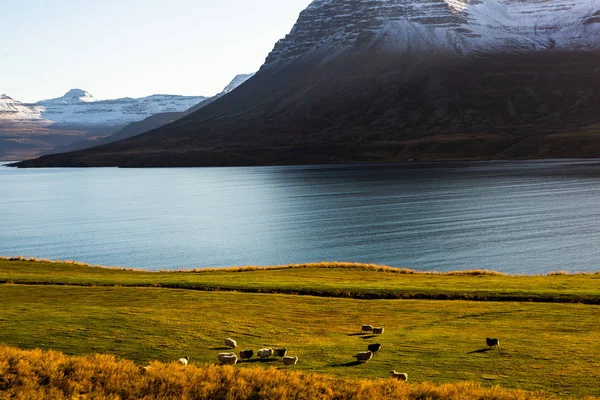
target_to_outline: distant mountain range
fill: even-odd
[[[155,95],[137,99],[127,98],[97,101],[90,93],[80,89],[72,89],[62,97],[26,104],[13,99],[6,95],[0,96],[0,159],[14,160],[58,152],[82,149],[127,138],[156,128],[173,121],[201,108],[235,89],[254,74],[242,74],[237,76],[217,95],[209,98],[202,96]]]
[[[162,126],[177,120],[202,108],[235,89],[255,74],[242,74],[238,75],[218,94],[210,98],[205,99],[189,108],[182,111],[161,112],[150,116],[140,121],[131,123],[111,134],[103,137],[98,137],[86,138],[67,145],[55,147],[50,153],[68,152],[92,147],[104,144],[111,143],[144,133]]]
[[[142,120],[158,113],[183,111],[207,99],[205,96],[155,95],[137,99],[127,98],[98,101],[89,93],[80,89],[73,89],[61,97],[42,101],[32,104],[25,104],[5,95],[0,96],[0,159],[37,155],[50,151],[55,147],[74,142],[84,138],[108,135],[133,122]]]
[[[89,93],[80,89],[72,89],[63,96],[55,99],[43,100],[33,104],[25,104],[15,100],[6,95],[0,96],[0,121],[4,122],[19,121],[48,121],[54,124],[70,126],[112,126],[123,125],[140,120],[152,115],[163,112],[175,112],[185,110],[208,98],[203,96],[154,95],[138,99],[126,98],[98,101]]]
[[[415,159],[462,159],[568,157],[600,157],[600,2],[589,0],[314,0],[302,13],[289,34],[275,45],[260,71],[237,90],[180,119],[142,135],[87,150],[45,157],[20,164],[24,166],[122,166],[127,167],[290,164],[396,161]]]

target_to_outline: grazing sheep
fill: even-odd
[[[364,333],[369,333],[373,332],[373,328],[374,329],[372,325],[363,325],[361,328],[361,333],[366,332]]]
[[[499,339],[495,338],[486,338],[486,342],[487,346],[492,347],[499,347]]]
[[[222,362],[223,359],[227,357],[230,357],[236,354],[232,352],[222,352],[224,353],[219,353],[217,357],[218,357],[219,362]]]
[[[272,356],[273,356],[273,349],[271,348],[267,349],[262,349],[258,350],[257,355],[259,358],[264,359],[268,358]]]
[[[232,348],[236,348],[237,346],[237,342],[234,340],[230,338],[226,338],[228,339],[225,339],[225,345],[228,347]]]
[[[244,351],[240,351],[240,358],[241,360],[250,359],[253,357],[254,353],[254,351],[252,350],[242,350]]]
[[[189,361],[189,357],[187,356],[184,357],[179,359],[177,362],[185,366],[187,366]]]
[[[296,356],[293,357],[289,356],[284,356],[283,358],[283,362],[285,366],[294,365],[296,365],[298,361],[298,357]]]
[[[381,343],[377,343],[373,344],[369,344],[368,346],[368,350],[374,353],[378,352],[381,348]]]
[[[285,357],[288,351],[288,349],[286,348],[282,348],[280,349],[276,349],[274,354],[278,357]]]
[[[383,327],[379,327],[377,328],[373,328],[373,334],[378,335],[379,335],[383,334],[384,330],[384,328]]]
[[[234,365],[237,363],[238,359],[236,355],[234,354],[230,355],[224,356],[220,359],[221,364],[226,365]]]
[[[365,352],[360,352],[354,357],[356,357],[358,362],[365,362],[370,361],[373,355],[373,352],[369,351]]]
[[[399,373],[394,370],[392,370],[391,373],[391,377],[395,379],[397,379],[401,381],[407,381],[408,377],[409,376],[405,373]]]

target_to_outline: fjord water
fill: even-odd
[[[20,256],[74,260],[96,264],[155,270],[333,261],[350,261],[372,263],[423,270],[491,269],[511,273],[535,274],[556,271],[597,271],[600,267],[600,165],[599,161],[564,160],[558,161],[446,163],[421,163],[398,165],[300,166],[288,167],[156,169],[17,169],[0,166],[0,256]]]

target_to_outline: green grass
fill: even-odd
[[[350,377],[387,377],[391,369],[406,371],[414,381],[453,382],[466,380],[492,383],[512,388],[543,389],[563,395],[599,395],[600,369],[599,327],[600,311],[599,307],[576,304],[558,304],[404,300],[383,300],[371,301],[301,296],[214,292],[143,288],[70,287],[5,285],[0,288],[0,343],[26,348],[58,349],[68,354],[110,353],[145,363],[151,360],[170,361],[188,354],[194,363],[214,362],[226,336],[236,338],[241,348],[257,349],[266,346],[284,346],[301,359],[298,369]],[[383,342],[383,348],[373,361],[363,365],[354,365],[352,356],[374,341]],[[362,322],[385,326],[386,332],[381,337],[370,339],[355,335]],[[500,349],[479,353],[468,353],[484,349],[486,336],[500,337]],[[263,365],[281,365],[267,362]]]
[[[511,276],[494,273],[478,274],[439,274],[409,273],[404,270],[347,264],[325,263],[292,268],[215,270],[192,272],[149,272],[103,268],[74,264],[0,259],[0,283],[37,284],[59,284],[93,286],[119,286],[180,288],[199,290],[234,290],[248,292],[296,294],[305,294],[328,297],[407,299],[455,299],[489,301],[525,301],[600,304],[600,274],[561,274],[545,276]]]
[[[188,354],[193,364],[214,363],[226,337],[236,338],[240,348],[287,347],[301,359],[296,369],[346,377],[387,378],[391,369],[408,373],[411,382],[449,382],[472,381],[512,388],[545,391],[567,397],[600,396],[600,309],[597,305],[563,303],[414,300],[364,300],[351,298],[353,293],[485,293],[491,297],[506,295],[555,297],[560,300],[598,297],[599,275],[564,275],[537,277],[519,277],[496,275],[440,275],[402,274],[356,267],[275,269],[240,272],[214,271],[203,273],[149,273],[103,269],[75,265],[2,260],[0,264],[0,280],[27,283],[27,285],[0,283],[0,343],[25,349],[55,349],[71,354],[109,353],[145,364],[151,360],[170,361]],[[230,291],[208,291],[126,286],[148,286],[159,284],[186,287],[254,288],[269,291],[285,290],[301,292],[305,289],[323,291],[340,297],[322,297]],[[352,356],[376,341],[383,343],[382,351],[371,361],[363,365],[356,365]],[[385,326],[385,335],[375,338],[356,334],[363,323]],[[500,337],[501,348],[486,352],[485,337]],[[242,363],[236,367],[282,365],[278,361]],[[57,287],[51,283],[70,284]]]

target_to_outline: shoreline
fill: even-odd
[[[68,264],[77,266],[104,269],[118,271],[136,272],[154,274],[168,273],[189,274],[195,274],[221,272],[275,271],[280,270],[311,268],[329,269],[334,268],[347,268],[360,269],[406,275],[454,276],[495,276],[518,277],[536,277],[594,275],[600,275],[600,269],[593,272],[585,272],[552,271],[546,274],[512,274],[486,269],[453,270],[449,271],[423,271],[377,264],[370,264],[355,262],[346,262],[328,261],[316,263],[303,263],[283,264],[267,266],[256,266],[252,265],[233,267],[203,268],[168,270],[149,270],[141,268],[135,268],[120,266],[108,266],[97,264],[91,264],[74,260],[57,260],[22,256],[0,256],[0,261],[18,261],[39,262],[55,264]]]

